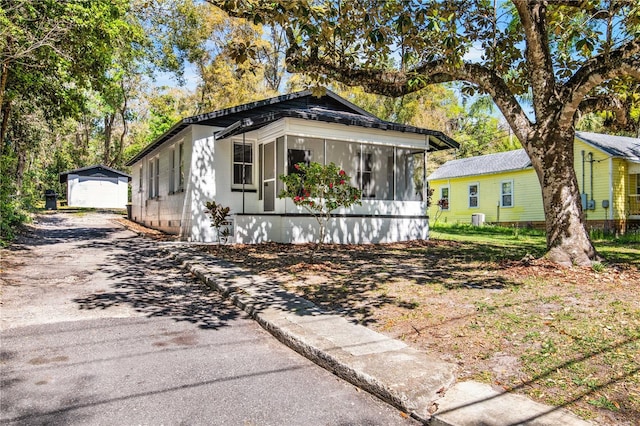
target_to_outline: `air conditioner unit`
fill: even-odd
[[[485,219],[485,214],[481,213],[475,213],[477,214],[472,214],[471,222],[473,226],[480,226],[484,225]]]

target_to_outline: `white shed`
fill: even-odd
[[[128,185],[131,180],[131,176],[122,172],[103,165],[95,165],[87,167],[81,168],[65,172],[60,174],[60,183],[67,183],[67,205],[73,207],[102,208],[110,208],[125,209],[128,202]]]

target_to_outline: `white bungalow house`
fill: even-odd
[[[59,178],[60,183],[66,184],[66,191],[67,205],[73,207],[119,209],[125,209],[128,203],[130,175],[106,166],[99,164],[72,170],[60,173]]]
[[[428,152],[459,147],[457,143],[440,132],[383,121],[328,90],[324,96],[314,98],[310,91],[298,92],[183,119],[129,161],[127,165],[132,167],[132,219],[147,226],[178,235],[185,241],[215,242],[216,234],[205,211],[205,202],[213,200],[231,208],[230,241],[236,243],[285,242],[299,243],[317,240],[318,231],[315,219],[287,199],[277,198],[284,185],[278,176],[288,173],[294,165],[302,161],[337,164],[353,178],[351,183],[363,189],[362,205],[336,211],[326,232],[333,243],[391,242],[429,237],[426,208],[424,167]]]

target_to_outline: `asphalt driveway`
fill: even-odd
[[[98,213],[53,213],[41,216],[30,232],[8,250],[2,250],[0,325],[0,423],[5,424],[127,424],[207,424],[274,425],[413,424],[396,410],[337,378],[279,343],[249,318],[175,265],[161,243],[141,238],[113,222],[114,215]]]

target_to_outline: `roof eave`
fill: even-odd
[[[174,125],[168,130],[166,131],[149,144],[140,152],[125,163],[126,166],[133,166],[137,162],[154,150],[160,146],[165,142],[174,136],[178,134],[187,127],[190,123],[187,122],[187,119],[183,119]]]

